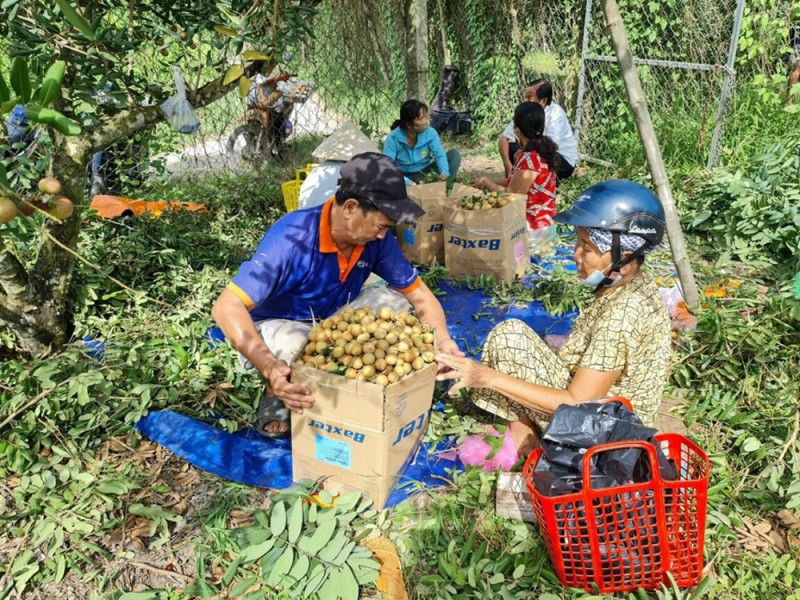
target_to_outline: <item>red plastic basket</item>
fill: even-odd
[[[660,478],[655,447],[647,442],[622,442],[601,444],[588,450],[583,459],[583,489],[575,493],[552,497],[541,495],[533,484],[534,469],[542,456],[542,449],[535,450],[524,464],[523,473],[552,564],[563,585],[592,591],[594,584],[604,593],[634,590],[640,587],[647,590],[658,589],[662,583],[668,583],[666,573],[670,572],[679,586],[686,587],[698,582],[702,573],[709,465],[708,456],[695,444],[678,433],[657,434],[656,438],[665,455],[674,461],[678,474],[675,481],[665,481]],[[647,453],[652,479],[646,482],[601,489],[592,489],[590,477],[592,458],[604,451],[638,447]]]

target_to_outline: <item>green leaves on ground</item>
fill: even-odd
[[[252,585],[262,583],[266,586],[299,597],[308,597],[316,593],[322,598],[358,598],[359,586],[374,582],[378,574],[379,564],[372,556],[372,551],[354,542],[358,531],[365,521],[373,519],[377,513],[370,508],[371,501],[363,499],[359,492],[351,492],[333,498],[334,506],[322,509],[310,496],[314,482],[304,482],[299,486],[283,492],[275,497],[268,516],[268,527],[257,523],[265,518],[256,517],[257,524],[230,532],[230,540],[241,548],[231,563],[239,583],[233,582],[235,589],[247,589]],[[223,584],[232,582],[229,577]]]
[[[493,514],[494,492],[497,473],[486,473],[478,468],[452,474],[454,485],[435,495],[422,512],[407,506],[399,507],[388,527],[403,559],[407,581],[416,583],[418,597],[433,598],[531,598],[559,588],[558,580],[550,565],[544,544],[534,532],[534,526],[521,522],[508,520]]]

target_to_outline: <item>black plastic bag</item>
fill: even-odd
[[[609,442],[630,441],[650,441],[656,448],[661,478],[665,480],[677,479],[677,472],[674,465],[663,453],[654,439],[657,430],[645,426],[635,414],[619,402],[602,403],[598,402],[588,402],[575,405],[562,405],[557,408],[541,440],[543,455],[536,467],[534,474],[534,484],[540,493],[547,496],[558,496],[582,490],[583,455],[593,446]],[[651,480],[649,456],[639,448],[626,448],[600,453],[592,466],[590,474],[593,489],[601,489]]]

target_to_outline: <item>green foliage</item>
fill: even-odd
[[[699,313],[696,333],[684,341],[680,351],[680,359],[673,369],[672,382],[678,394],[687,400],[691,417],[703,423],[721,423],[727,427],[725,443],[728,468],[739,477],[743,477],[747,491],[742,497],[757,501],[759,508],[800,507],[800,488],[795,483],[800,475],[800,454],[790,446],[800,389],[794,375],[799,369],[797,350],[800,345],[800,302],[773,289],[764,297],[755,285],[742,285],[734,297],[710,301],[709,306]]]
[[[718,257],[717,262],[722,265],[733,258],[759,268],[778,266],[792,274],[800,268],[800,137],[791,132],[782,142],[769,145],[761,155],[753,157],[749,165],[733,173],[723,170],[715,171],[708,182],[700,185],[691,199],[686,199],[682,204],[684,222],[689,229],[703,236]]]
[[[559,316],[569,312],[580,311],[592,298],[593,289],[579,284],[577,275],[566,270],[563,265],[557,263],[554,269],[539,281],[537,282],[535,290],[535,299],[542,303],[547,312],[555,316]]]
[[[477,469],[452,474],[454,485],[442,493],[436,494],[423,512],[417,514],[415,509],[406,506],[399,508],[391,524],[390,534],[401,555],[406,557],[406,577],[417,598],[521,598],[540,597],[543,592],[559,590],[560,584],[549,563],[544,546],[529,524],[493,516],[495,473],[485,473]]]
[[[186,595],[208,595],[227,591],[231,597],[261,590],[261,597],[278,592],[294,597],[312,597],[327,598],[340,597],[357,598],[359,587],[373,583],[378,575],[379,564],[365,546],[357,544],[366,521],[373,520],[377,513],[370,508],[372,501],[364,499],[358,491],[335,497],[323,490],[319,494],[320,505],[311,495],[318,490],[316,482],[304,481],[297,486],[281,492],[274,497],[268,513],[259,510],[254,513],[254,525],[225,532],[218,542],[229,549],[230,559],[220,564],[225,572],[217,585],[201,581],[185,590]]]
[[[262,178],[249,175],[187,182],[151,191],[153,198],[205,201],[208,213],[166,212],[160,217],[110,221],[87,217],[77,250],[94,266],[78,262],[72,299],[76,316],[75,343],[52,357],[26,360],[12,356],[0,363],[0,478],[12,482],[12,491],[0,498],[0,518],[10,535],[26,539],[36,554],[21,553],[12,568],[18,592],[48,582],[58,582],[71,573],[82,573],[88,582],[103,578],[103,561],[111,559],[103,541],[132,514],[141,515],[151,523],[150,548],[169,543],[171,530],[180,518],[158,505],[158,494],[137,499],[149,476],[131,461],[121,465],[98,458],[98,451],[111,436],[130,434],[130,425],[151,410],[180,407],[181,412],[204,420],[221,411],[225,416],[214,423],[231,432],[253,421],[256,403],[263,391],[260,381],[240,371],[233,349],[226,345],[212,349],[205,339],[212,304],[237,265],[254,247],[267,225],[282,213],[277,171],[266,170]],[[86,336],[104,344],[104,356],[91,358],[79,341]],[[25,229],[27,221],[18,219],[20,228],[13,239],[21,245],[37,231]],[[123,282],[135,291],[124,290],[110,277]],[[0,578],[8,568],[0,566]]]
[[[466,19],[465,30],[465,46],[461,48],[463,55],[470,67],[468,75],[471,88],[477,92],[472,95],[470,109],[482,127],[489,131],[501,131],[508,119],[508,115],[498,114],[497,109],[498,103],[515,106],[523,93],[517,77],[515,61],[504,53],[497,53],[496,44],[500,41],[492,34],[496,31],[508,31],[507,13],[497,10],[494,5],[472,0],[464,2],[463,13]]]

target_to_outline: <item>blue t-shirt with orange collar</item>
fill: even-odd
[[[328,317],[358,296],[364,283],[373,271],[391,286],[406,295],[422,285],[418,272],[404,257],[394,236],[390,234],[354,249],[349,261],[338,251],[331,234],[330,214],[334,198],[323,205],[303,210],[294,211],[282,217],[266,232],[252,258],[242,264],[228,286],[246,305],[254,321],[276,318],[304,321]]]

